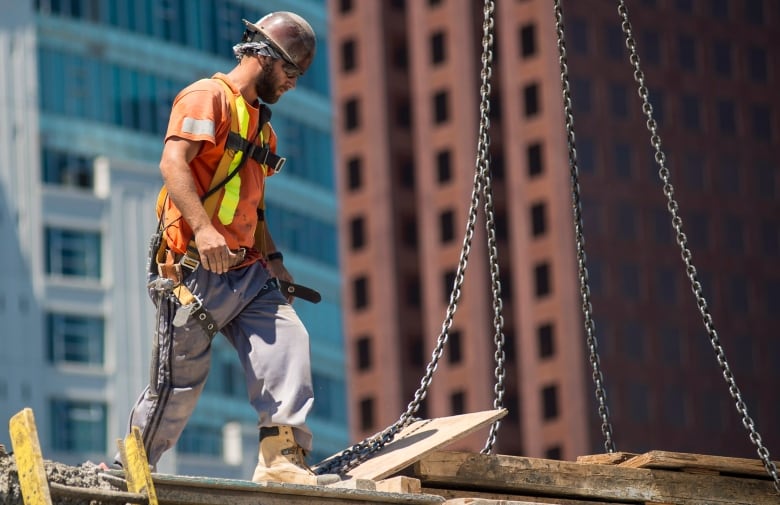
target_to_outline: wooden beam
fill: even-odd
[[[515,456],[486,455],[457,452],[436,452],[427,455],[413,466],[413,476],[420,479],[424,487],[468,488],[475,490],[513,494],[540,494],[545,496],[596,499],[617,501],[654,502],[687,505],[777,505],[780,500],[770,481],[724,476],[707,476],[662,470],[640,469],[609,465],[589,465],[571,462],[537,459]]]
[[[669,469],[696,472],[701,471],[708,471],[736,475],[763,477],[770,477],[761,460],[705,455],[680,453],[663,451],[652,451],[647,453],[635,456],[619,464],[618,466],[636,468]],[[780,467],[780,462],[775,462],[776,466]]]

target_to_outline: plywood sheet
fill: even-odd
[[[427,454],[462,438],[481,428],[490,424],[506,415],[506,408],[413,422],[396,435],[395,439],[378,451],[369,459],[347,472],[348,477],[378,480],[385,478],[417,461]]]

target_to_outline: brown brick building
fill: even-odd
[[[393,423],[413,398],[442,326],[461,249],[474,177],[478,122],[482,4],[466,0],[389,1],[330,0],[332,83],[340,219],[350,430],[356,441]],[[630,19],[687,242],[729,367],[768,450],[780,451],[777,386],[780,381],[780,170],[779,55],[780,5],[769,0],[636,0],[628,3]],[[564,1],[564,16],[593,314],[617,450],[639,452],[651,449],[755,457],[692,294],[655,162],[615,2]],[[490,132],[494,198],[507,348],[506,405],[511,412],[499,431],[498,453],[567,459],[604,450],[583,326],[556,32],[552,2],[545,0],[502,0],[495,5],[497,24]],[[492,408],[494,375],[491,291],[484,218],[481,214],[449,342],[420,416],[437,417]],[[473,450],[483,447],[485,432],[460,444]]]

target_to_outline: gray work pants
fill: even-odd
[[[310,364],[309,335],[292,307],[277,288],[257,296],[269,278],[269,272],[259,261],[249,266],[218,275],[200,267],[186,277],[184,283],[203,303],[223,334],[236,350],[243,368],[250,402],[257,412],[259,426],[289,425],[293,427],[296,440],[307,452],[311,450],[312,436],[305,420],[313,404],[313,394]],[[143,434],[144,445],[150,465],[156,465],[163,453],[176,443],[194,409],[207,377],[210,364],[211,341],[198,323],[191,317],[184,326],[176,327],[171,324],[179,304],[177,300],[150,290],[150,294],[159,311],[149,386],[142,392],[130,415],[129,426],[138,426]]]

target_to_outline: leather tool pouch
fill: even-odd
[[[180,263],[176,262],[173,254],[170,250],[166,250],[163,262],[157,262],[158,274],[162,277],[172,280],[176,286],[182,282],[182,272]]]

